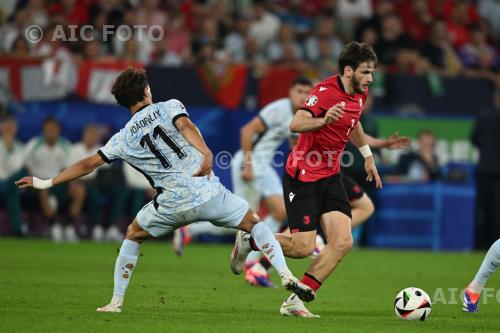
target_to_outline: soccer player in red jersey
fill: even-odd
[[[367,173],[367,181],[375,181],[376,187],[381,188],[382,184],[359,119],[368,94],[368,87],[373,81],[372,75],[377,65],[377,57],[371,46],[363,43],[350,42],[339,55],[339,66],[340,74],[330,77],[313,88],[307,98],[303,107],[295,115],[290,124],[291,131],[300,134],[297,144],[288,157],[283,183],[285,203],[291,235],[278,234],[277,237],[286,255],[293,258],[303,258],[311,255],[315,247],[318,222],[325,234],[328,243],[324,250],[314,259],[301,281],[316,291],[334,270],[352,246],[351,223],[351,210],[340,174],[340,158],[348,141],[351,140],[360,150],[365,159],[365,169]],[[305,307],[301,300],[292,294],[283,304],[280,310],[281,314],[291,316],[314,317]]]

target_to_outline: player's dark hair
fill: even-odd
[[[366,62],[373,62],[376,68],[378,64],[378,59],[376,54],[371,46],[365,43],[361,43],[353,41],[346,45],[344,49],[340,53],[338,62],[340,74],[343,75],[344,73],[345,66],[350,66],[353,70],[353,71],[357,69],[360,64]]]
[[[313,85],[312,81],[305,77],[301,77],[303,76],[299,77],[298,77],[293,80],[292,83],[291,87],[293,87],[297,85],[301,85],[313,87]]]
[[[147,77],[145,71],[141,69],[129,67],[122,72],[117,78],[112,87],[111,92],[115,97],[119,105],[129,108],[141,101],[145,98],[145,90],[148,85]]]
[[[42,127],[46,127],[44,126],[50,123],[52,123],[60,127],[61,127],[61,124],[58,119],[52,116],[48,116],[43,120]]]

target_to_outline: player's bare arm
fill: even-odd
[[[103,159],[97,153],[91,156],[81,160],[76,163],[68,168],[64,170],[55,177],[51,179],[47,180],[38,179],[38,178],[30,176],[24,177],[14,183],[20,188],[26,188],[31,187],[39,189],[46,189],[56,185],[74,180],[86,175],[90,173],[100,166],[105,163]]]
[[[342,117],[344,113],[343,108],[343,104],[339,103],[328,109],[323,118],[314,117],[310,112],[303,110],[299,110],[295,115],[290,124],[290,129],[292,133],[299,133],[303,132],[316,130],[322,127],[338,120]]]
[[[197,177],[201,177],[206,176],[210,177],[212,169],[213,161],[213,157],[212,153],[206,144],[203,138],[201,133],[195,124],[187,117],[181,117],[176,120],[175,124],[177,128],[188,142],[190,144],[201,153],[204,155],[204,159],[199,169],[193,176]]]
[[[373,148],[385,148],[393,150],[394,149],[408,149],[411,144],[411,138],[404,136],[400,136],[398,132],[393,134],[387,139],[383,139],[375,138],[365,133],[365,138],[368,145]]]
[[[243,126],[240,132],[240,144],[241,150],[244,155],[244,162],[243,169],[241,173],[241,178],[245,181],[250,181],[253,179],[252,158],[252,140],[254,136],[262,133],[266,130],[266,126],[263,121],[259,117],[255,117],[249,122]]]
[[[356,145],[364,157],[365,159],[365,169],[367,173],[367,181],[371,181],[375,180],[376,186],[378,188],[382,188],[382,182],[377,170],[374,160],[366,140],[364,132],[362,126],[360,122],[358,122],[351,132],[350,139],[353,144]]]

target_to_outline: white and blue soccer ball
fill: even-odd
[[[432,303],[430,298],[428,294],[421,289],[413,287],[409,287],[402,290],[398,293],[395,299],[394,306],[394,310],[397,317],[404,320],[416,320],[425,321],[429,316],[431,312],[432,307]]]

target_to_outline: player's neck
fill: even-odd
[[[343,87],[342,87],[346,93],[350,95],[354,95],[355,93],[355,92],[352,85],[351,80],[343,75],[340,76],[340,77]]]
[[[131,109],[129,109],[132,115],[139,111],[145,107],[151,104],[150,101],[146,100],[142,100],[144,101],[139,102],[134,105],[129,108]]]

